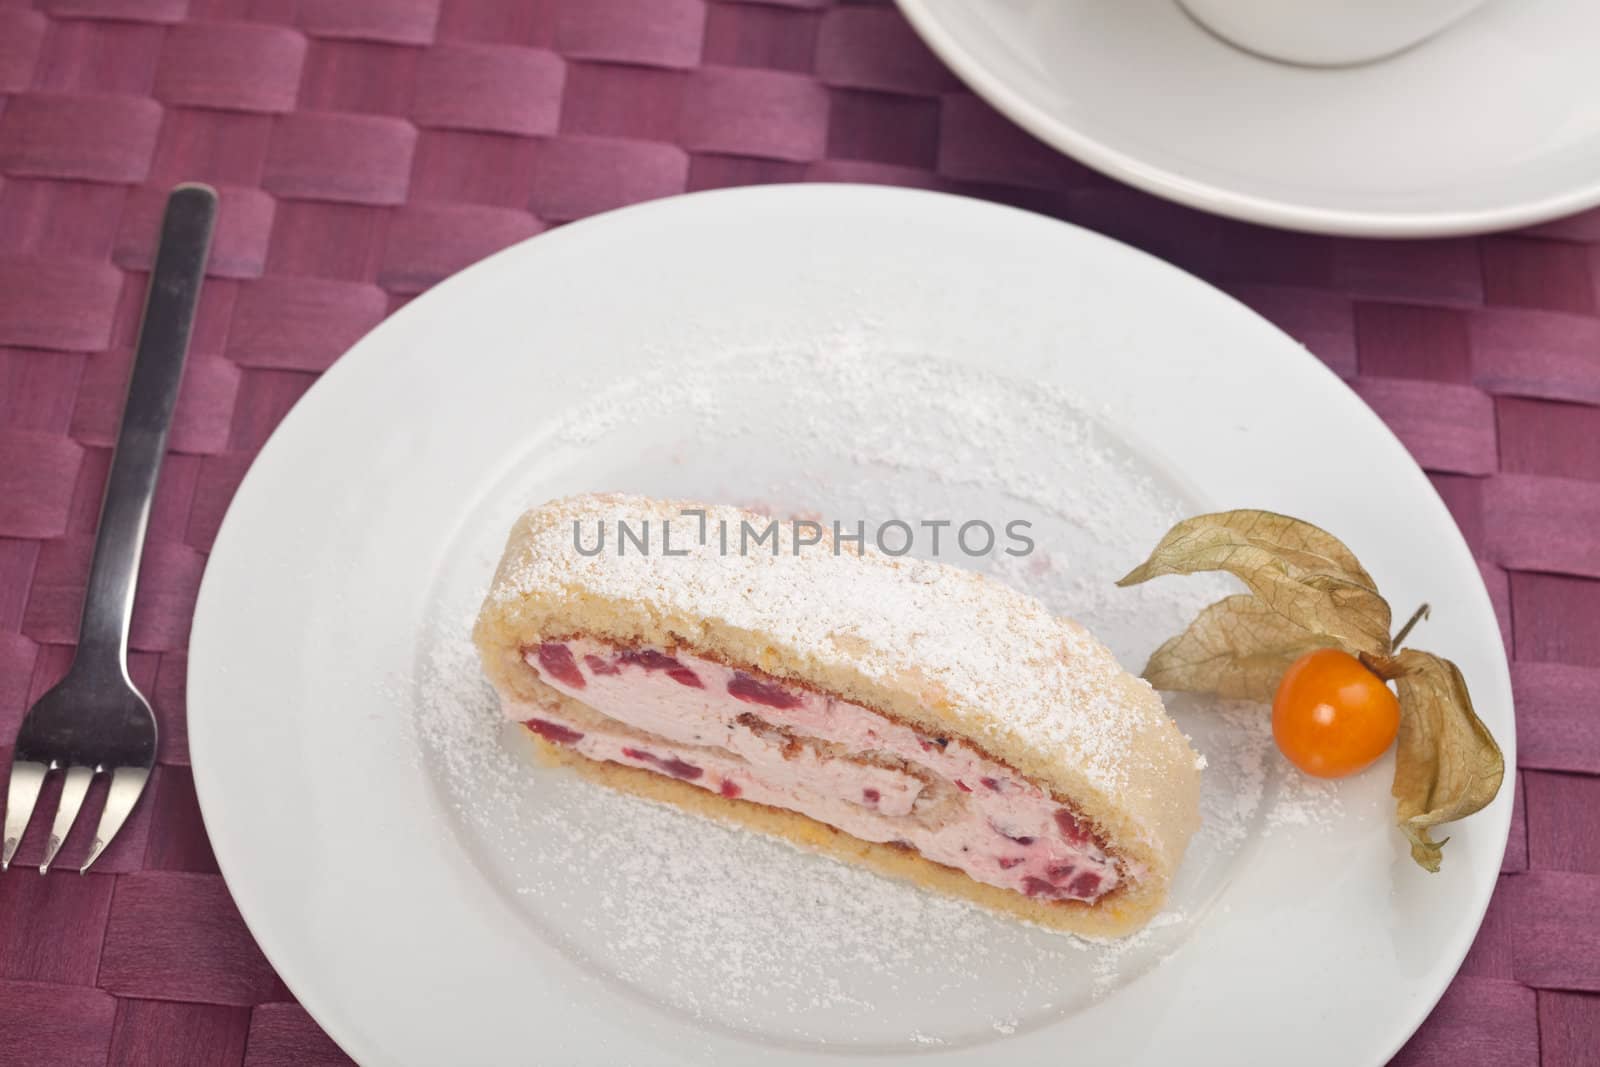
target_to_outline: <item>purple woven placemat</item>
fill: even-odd
[[[1005,201],[1091,227],[1153,252],[1229,290],[1302,341],[1375,407],[1432,476],[1478,556],[1512,657],[1520,735],[1516,814],[1498,891],[1475,947],[1437,1010],[1396,1061],[1405,1064],[1600,1064],[1600,211],[1515,234],[1430,242],[1376,242],[1283,234],[1178,208],[1107,180],[1032,141],[959,86],[888,6],[803,0],[0,0],[0,739],[9,744],[25,707],[61,675],[69,661],[93,532],[165,187],[190,178],[220,187],[222,218],[152,525],[132,637],[131,669],[163,723],[161,761],[147,799],[92,875],[0,876],[0,1063],[304,1064],[347,1062],[278,980],[243,926],[217,870],[196,806],[184,724],[185,641],[205,556],[238,481],[277,421],[346,346],[414,294],[485,254],[554,225],[623,204],[695,189],[769,181],[852,180],[935,187]],[[20,860],[37,860],[38,823]]]

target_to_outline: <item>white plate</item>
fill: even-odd
[[[1600,70],[1593,43],[1600,40],[1600,6],[1586,0],[1495,0],[1440,35],[1388,60],[1343,69],[1310,69],[1263,60],[1227,45],[1194,23],[1172,0],[898,0],[925,41],[979,94],[1033,134],[1092,167],[1169,199],[1237,218],[1309,231],[1372,236],[1426,236],[1479,232],[1547,220],[1600,203]]]
[[[1442,875],[1416,870],[1391,828],[1386,766],[1336,787],[1309,787],[1271,754],[1261,709],[1179,709],[1207,758],[1205,817],[1167,914],[1133,942],[1104,948],[1012,923],[841,865],[531,768],[496,721],[465,636],[512,517],[527,503],[578,489],[619,488],[812,509],[840,518],[1030,518],[1041,551],[1005,574],[1095,627],[1134,666],[1220,586],[1175,578],[1126,592],[1110,585],[1179,514],[1251,504],[1297,513],[1345,535],[1401,610],[1432,600],[1425,645],[1458,660],[1510,762],[1514,757],[1509,680],[1490,604],[1468,551],[1429,483],[1373,415],[1310,356],[1251,312],[1175,269],[1091,233],[1007,208],[930,194],[843,186],[751,189],[671,199],[574,225],[503,252],[426,294],[357,344],[292,411],[251,469],[223,525],[201,590],[191,648],[188,715],[197,786],[216,854],[250,928],[298,998],[350,1053],[365,1063],[797,1063],[827,1052],[958,1062],[1182,1062],[1205,1048],[1231,1063],[1380,1063],[1426,1015],[1465,954],[1493,888],[1510,818],[1510,792],[1453,834]]]

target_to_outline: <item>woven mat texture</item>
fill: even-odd
[[[931,187],[1017,204],[1124,239],[1223,287],[1301,340],[1382,415],[1433,479],[1476,552],[1512,656],[1520,739],[1516,815],[1497,893],[1473,952],[1398,1064],[1600,1064],[1600,210],[1521,232],[1472,239],[1384,242],[1286,234],[1211,217],[1132,191],[1042,147],[962,88],[885,4],[789,0],[0,0],[0,745],[9,744],[26,706],[62,675],[71,654],[92,539],[165,188],[191,178],[220,188],[223,212],[149,538],[132,631],[131,673],[158,707],[163,743],[152,789],[93,875],[0,876],[0,1064],[309,1064],[348,1062],[302,1010],[255,946],[223,885],[197,809],[185,732],[186,641],[202,567],[232,493],[275,424],[343,349],[416,293],[487,253],[577,217],[682,191],[761,182],[850,180]],[[38,823],[20,860],[37,861]]]

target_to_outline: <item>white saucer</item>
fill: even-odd
[[[922,37],[978,94],[1045,142],[1118,179],[1190,206],[1255,222],[1310,231],[1365,236],[1434,236],[1481,232],[1543,221],[1600,204],[1600,6],[1590,0],[1495,0],[1445,32],[1400,55],[1365,66],[1321,70],[1291,66],[1249,55],[1210,35],[1170,0],[898,0]]]

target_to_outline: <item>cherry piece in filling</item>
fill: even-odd
[[[594,654],[586,654],[584,658],[585,664],[594,675],[616,675],[620,673],[620,668],[615,662]]]
[[[878,789],[872,788],[864,788],[862,792],[863,802],[869,805],[876,806],[882,797]]]
[[[1009,870],[1019,865],[1024,862],[1024,857],[1000,857],[997,861],[1002,870]]]
[[[960,790],[966,793],[970,793],[973,791],[971,787],[967,785],[961,780],[958,779],[953,782]]]
[[[735,672],[734,677],[726,684],[729,694],[743,701],[781,709],[797,708],[802,702],[802,698],[780,684],[763,682],[743,672]]]
[[[1076,876],[1065,888],[1068,895],[1085,899],[1092,898],[1099,890],[1102,879],[1095,871],[1085,871]]]
[[[661,771],[676,778],[687,780],[695,780],[703,776],[704,770],[675,757],[663,758],[642,750],[631,748],[622,748],[622,754],[626,757],[641,762],[649,763]]]
[[[1002,792],[1002,787],[999,781],[992,777],[983,777],[980,782],[988,789],[995,792]]]
[[[735,783],[728,779],[723,779],[720,784],[719,791],[722,796],[729,798],[738,798],[742,793],[741,788]]]
[[[525,721],[524,725],[535,733],[546,740],[554,743],[572,745],[581,740],[584,734],[561,724],[546,720],[533,718]]]
[[[619,653],[617,659],[619,663],[627,663],[641,666],[647,671],[663,670],[675,681],[688,687],[703,688],[703,684],[696,673],[691,669],[684,666],[678,659],[654,649],[626,649]]]
[[[574,658],[570,648],[566,644],[558,642],[543,642],[538,649],[538,658],[540,666],[545,672],[558,681],[572,688],[580,689],[585,687],[586,681]]]
[[[1044,896],[1056,899],[1067,897],[1088,900],[1094,898],[1102,885],[1102,876],[1093,871],[1081,871],[1064,886],[1057,881],[1049,881],[1031,876],[1024,879],[1023,886],[1024,892],[1029,896]],[[1055,880],[1062,867],[1053,865],[1049,871],[1051,878]]]
[[[1062,808],[1055,813],[1055,820],[1063,836],[1069,841],[1076,845],[1083,845],[1091,842],[1091,835],[1068,809]]]

